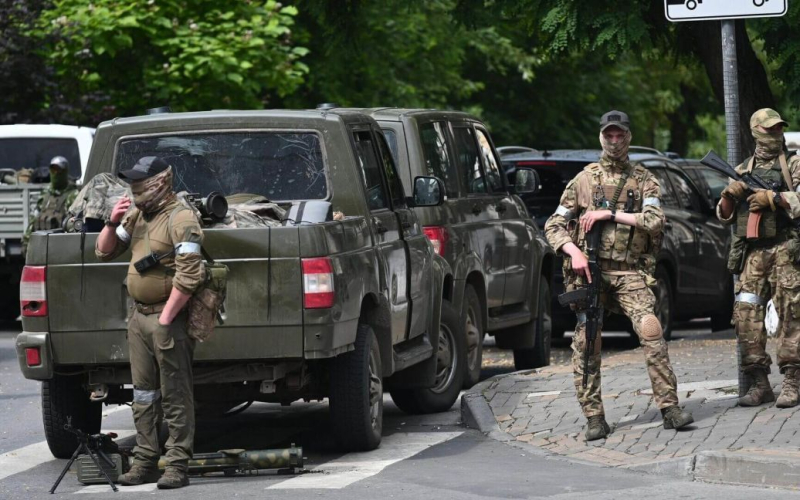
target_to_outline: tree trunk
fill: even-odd
[[[745,27],[745,22],[739,19],[736,23],[736,37],[739,81],[741,142],[743,157],[751,156],[754,150],[754,143],[750,130],[750,117],[758,109],[767,107],[774,108],[775,100],[770,88],[766,70],[754,51]],[[692,53],[703,63],[715,94],[720,104],[720,111],[724,110],[724,91],[722,69],[721,27],[719,22],[690,22],[679,25],[679,51]]]

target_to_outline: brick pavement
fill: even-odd
[[[604,356],[602,371],[603,398],[607,419],[613,433],[606,439],[588,443],[584,441],[585,421],[576,399],[570,365],[553,366],[540,370],[514,373],[497,378],[483,385],[482,395],[488,403],[500,429],[515,439],[570,458],[613,466],[629,466],[685,457],[707,451],[800,457],[800,408],[778,409],[772,404],[751,408],[737,407],[737,372],[734,340],[693,340],[683,339],[670,343],[670,355],[679,383],[678,391],[681,404],[692,411],[696,422],[685,431],[664,430],[660,413],[653,403],[642,351],[638,349]],[[774,365],[770,380],[777,393],[782,379]]]

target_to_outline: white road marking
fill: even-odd
[[[543,392],[536,392],[528,394],[528,395],[526,399],[530,398],[541,397],[558,395],[563,391],[545,391]]]
[[[157,483],[149,483],[135,486],[117,486],[120,493],[132,493],[151,492],[157,489]],[[76,494],[87,494],[110,493],[114,493],[108,484],[98,484],[96,485],[87,486],[73,493]]]
[[[52,455],[45,440],[25,447],[10,451],[4,454],[0,455],[0,480],[48,462],[56,460]],[[116,431],[105,431],[118,433],[118,439],[124,438],[135,435],[135,431],[129,430],[120,430]]]
[[[127,405],[119,405],[115,407],[110,407],[106,409],[103,409],[102,414],[103,418],[105,418],[109,415],[115,413],[126,410],[131,411],[131,407]]]
[[[350,453],[338,459],[322,464],[314,469],[323,473],[309,474],[295,478],[270,486],[265,489],[341,489],[351,484],[379,473],[388,466],[411,457],[431,447],[458,437],[463,432],[443,432],[439,433],[399,433],[384,437],[379,448],[370,452]]]

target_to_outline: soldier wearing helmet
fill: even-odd
[[[70,206],[77,197],[78,191],[76,187],[69,178],[69,162],[64,156],[54,156],[49,163],[50,185],[43,191],[31,216],[29,225],[23,237],[23,255],[25,254],[31,233],[37,230],[46,230],[60,228]]]

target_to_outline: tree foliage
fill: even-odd
[[[43,12],[37,34],[44,40],[56,34],[55,43],[45,43],[42,49],[61,79],[73,83],[72,97],[100,92],[107,94],[104,112],[109,116],[140,114],[145,108],[168,103],[176,110],[198,110],[223,107],[259,108],[265,105],[270,94],[284,95],[293,92],[302,82],[308,67],[300,60],[308,51],[292,44],[291,27],[297,10],[274,1],[258,2],[231,0],[149,0],[145,1],[93,0],[55,0],[51,8]]]

